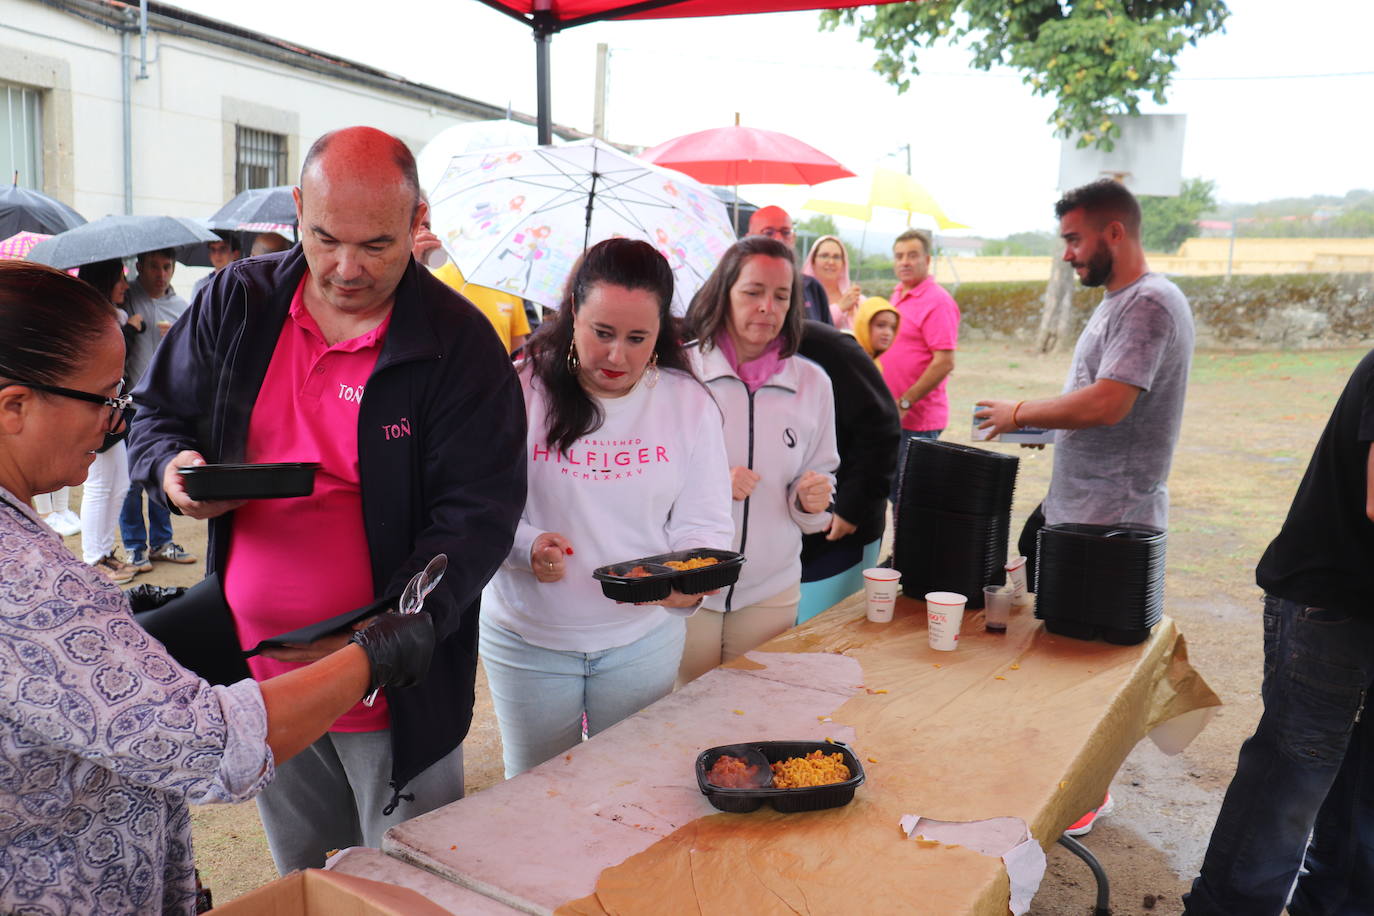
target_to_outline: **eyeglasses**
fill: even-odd
[[[0,384],[0,388],[19,385],[67,398],[103,405],[112,408],[107,423],[107,430],[112,432],[118,429],[123,420],[124,414],[131,404],[132,395],[118,395],[111,397],[62,387],[24,381],[13,381]],[[120,382],[120,391],[124,383]]]
[[[844,261],[844,256],[837,253],[820,253],[815,256],[815,260],[822,261]]]
[[[761,229],[758,233],[769,238],[791,239],[794,234],[793,229],[789,227],[776,228],[774,227],[766,227]]]

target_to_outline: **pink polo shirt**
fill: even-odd
[[[932,277],[928,276],[911,289],[905,291],[899,283],[891,297],[891,305],[900,315],[897,337],[892,346],[877,358],[894,399],[900,398],[921,376],[932,360],[934,350],[957,350],[960,311],[954,299]],[[948,426],[949,411],[946,378],[902,415],[902,429],[916,431],[942,430]]]
[[[235,512],[223,579],[227,602],[233,611],[241,643],[246,650],[263,640],[373,602],[373,583],[362,510],[358,450],[359,403],[382,348],[390,318],[361,336],[329,346],[302,299],[308,272],[297,290],[282,327],[250,419],[245,460],[252,463],[313,461],[320,463],[313,494],[306,498],[251,500]],[[372,709],[359,704],[334,722],[333,731],[358,732],[384,729],[390,724],[385,699],[381,694]],[[256,680],[271,678],[300,666],[255,655],[247,661]]]

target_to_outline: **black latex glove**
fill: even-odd
[[[385,686],[410,687],[420,682],[428,671],[435,644],[434,628],[431,617],[427,612],[404,614],[392,611],[376,616],[366,628],[354,632],[350,641],[363,647],[371,666],[371,677],[368,693]]]
[[[181,596],[188,590],[184,587],[167,587],[144,584],[128,589],[125,593],[132,612],[136,613],[156,609]]]

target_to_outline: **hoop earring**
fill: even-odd
[[[648,376],[646,382],[647,386],[652,389],[657,385],[660,377],[660,371],[658,365],[658,352],[655,350],[649,363]]]
[[[580,360],[575,348],[575,342],[570,341],[569,348],[565,360],[567,369],[570,374],[574,376],[578,375],[580,368]]]

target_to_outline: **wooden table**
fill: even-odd
[[[534,913],[863,913],[903,912],[1005,914],[1009,882],[1001,861],[964,848],[908,841],[897,827],[905,813],[958,822],[1005,816],[1021,818],[1046,849],[1081,814],[1099,803],[1110,779],[1135,743],[1161,721],[1219,702],[1188,662],[1185,643],[1168,617],[1142,645],[1123,647],[1053,636],[1026,610],[1017,610],[1005,635],[985,632],[980,611],[965,615],[959,650],[941,653],[928,648],[923,604],[900,598],[893,623],[869,623],[860,594],[695,682],[591,740],[525,774],[387,831],[385,852],[522,911]],[[745,816],[717,813],[699,792],[693,772],[694,756],[706,747],[749,740],[828,737],[848,741],[864,761],[868,779],[847,807],[817,812],[779,815],[767,807]]]

